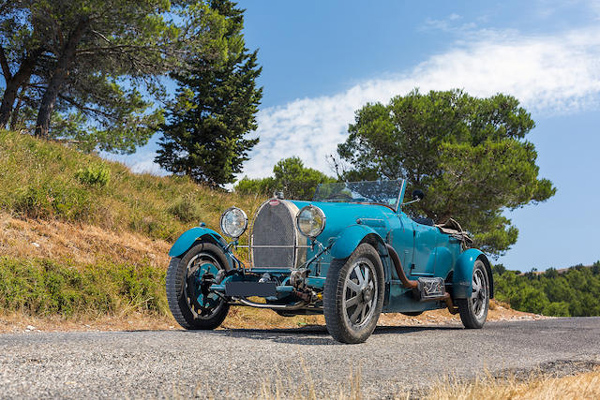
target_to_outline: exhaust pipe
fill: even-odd
[[[418,288],[418,281],[414,280],[409,280],[406,275],[403,269],[398,255],[394,248],[390,244],[386,244],[386,248],[391,258],[398,276],[404,287],[417,290]],[[441,301],[445,301],[449,311],[451,314],[455,314],[458,312],[458,308],[454,305],[451,297],[449,293],[446,293],[443,297],[435,300]]]
[[[403,269],[398,255],[394,248],[390,245],[386,243],[386,247],[395,267],[398,276],[402,283],[406,288],[413,289],[418,289],[418,281],[414,280],[409,280],[406,275]]]

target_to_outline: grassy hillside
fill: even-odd
[[[41,141],[29,136],[0,130],[0,206],[3,210],[20,217],[63,220],[70,222],[91,224],[107,230],[137,232],[154,239],[173,240],[188,227],[202,221],[213,226],[217,224],[221,212],[231,204],[236,204],[251,212],[257,203],[255,198],[248,196],[242,197],[198,186],[185,177],[160,177],[134,174],[121,164],[106,161],[97,156],[83,154],[56,143]]]
[[[59,315],[63,317],[105,315],[119,315],[138,312],[169,316],[163,287],[169,245],[184,231],[202,221],[217,227],[221,211],[234,204],[252,213],[261,200],[251,196],[239,196],[202,187],[183,177],[161,177],[133,174],[125,166],[72,150],[61,144],[37,140],[31,136],[0,130],[0,313],[16,312],[32,315]]]

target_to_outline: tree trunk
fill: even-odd
[[[16,99],[20,83],[14,79],[6,79],[6,87],[0,108],[0,129],[4,129],[9,121],[13,107],[14,103]]]
[[[17,130],[17,125],[19,122],[19,113],[23,103],[23,98],[27,89],[27,86],[23,86],[21,90],[20,95],[18,95],[18,100],[16,105],[13,109],[10,122],[9,128],[12,132]]]
[[[51,116],[58,96],[68,76],[76,56],[76,50],[79,43],[89,25],[89,18],[83,16],[70,34],[68,39],[58,59],[55,69],[42,98],[39,109],[36,123],[35,136],[40,137],[47,138],[48,136]]]
[[[4,72],[6,86],[0,107],[0,129],[4,129],[9,121],[18,92],[19,88],[27,84],[29,81],[38,58],[40,57],[43,52],[42,47],[34,50],[25,58],[23,60],[17,73],[13,76],[10,75],[10,71],[6,70]]]

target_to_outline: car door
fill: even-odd
[[[413,221],[413,258],[409,270],[409,275],[417,277],[420,276],[433,276],[435,269],[437,242],[439,236],[438,233],[438,228],[417,223]]]

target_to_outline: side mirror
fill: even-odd
[[[413,191],[412,194],[413,201],[421,201],[425,196],[424,192],[422,190],[418,189],[417,189]]]

